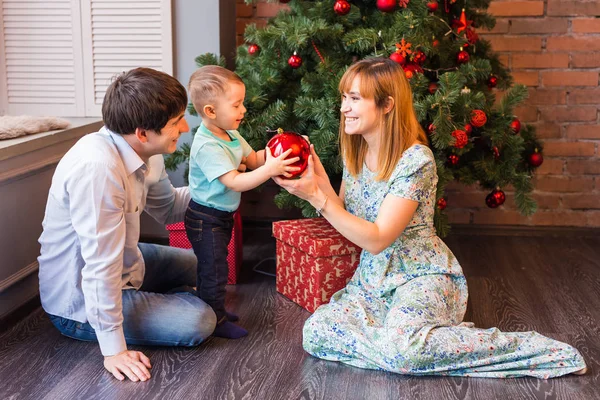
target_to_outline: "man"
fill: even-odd
[[[188,188],[173,188],[166,173],[162,154],[175,152],[180,134],[189,130],[184,114],[187,103],[186,90],[176,79],[164,73],[146,68],[137,68],[118,76],[107,89],[102,108],[104,126],[100,131],[84,136],[63,157],[56,168],[48,198],[40,243],[39,271],[41,303],[52,322],[62,334],[75,339],[99,342],[105,368],[120,380],[144,381],[150,378],[150,361],[142,352],[127,350],[127,345],[195,346],[204,341],[215,329],[216,317],[211,308],[192,293],[183,289],[195,286],[197,260],[193,253],[180,249],[138,242],[140,230],[140,215],[144,210],[162,224],[182,221],[189,199]]]

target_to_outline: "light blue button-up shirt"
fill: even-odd
[[[122,326],[122,289],[139,289],[143,281],[145,268],[142,256],[137,246],[140,232],[140,213],[145,211],[161,223],[172,223],[182,220],[190,198],[188,188],[174,188],[167,176],[162,155],[152,156],[146,164],[121,136],[103,128],[98,132],[86,135],[75,144],[59,162],[53,177],[43,222],[43,232],[39,240],[41,247],[39,262],[40,295],[43,308],[48,313],[84,323],[88,322],[95,329],[102,353],[107,356],[116,354],[127,349]]]

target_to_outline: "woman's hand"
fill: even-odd
[[[314,174],[319,177],[326,180],[327,181],[329,181],[329,178],[325,169],[321,162],[321,161],[314,148],[314,144],[311,144],[310,147],[311,154],[313,158],[314,164]]]
[[[276,183],[290,193],[300,198],[308,201],[312,203],[319,190],[318,181],[318,177],[315,175],[314,160],[312,153],[308,159],[308,164],[306,169],[302,175],[297,179],[285,179],[278,176],[273,178]]]

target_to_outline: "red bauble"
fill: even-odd
[[[468,141],[468,137],[465,131],[461,130],[456,130],[452,132],[452,136],[455,138],[455,142],[454,147],[459,149],[464,147],[467,145]]]
[[[491,193],[487,195],[485,200],[488,207],[492,208],[496,208],[503,204],[504,203],[506,198],[504,193],[503,191],[498,189],[494,189]]]
[[[432,44],[433,47],[436,48],[439,46],[439,40],[437,39],[433,39]]]
[[[428,1],[426,5],[428,9],[430,12],[434,12],[437,11],[438,7],[438,2],[436,1]]]
[[[413,56],[413,62],[418,64],[421,65],[425,62],[426,58],[426,54],[419,50],[415,52]]]
[[[458,155],[454,154],[450,154],[448,157],[448,162],[451,166],[455,166],[458,165],[460,158]]]
[[[248,47],[248,52],[250,55],[254,55],[258,53],[260,49],[260,47],[256,44],[250,44]]]
[[[500,152],[498,147],[497,146],[493,146],[492,148],[492,152],[495,160],[499,160],[500,158]]]
[[[310,152],[310,145],[300,134],[293,132],[282,132],[273,136],[269,141],[267,145],[274,157],[277,157],[289,149],[293,149],[287,158],[299,157],[300,160],[290,165],[296,167],[300,167],[301,169],[297,171],[291,172],[292,178],[300,175],[306,169]]]
[[[383,12],[392,12],[396,9],[397,1],[398,0],[377,0],[377,1],[376,5],[379,10]]]
[[[484,126],[487,121],[487,117],[484,111],[480,110],[473,110],[471,114],[471,119],[470,121],[473,126],[479,128],[483,126]]]
[[[468,135],[470,135],[472,131],[472,125],[467,123],[466,125],[465,123],[464,130],[467,134]]]
[[[461,50],[457,55],[457,62],[461,64],[467,63],[469,61],[470,57],[469,53],[463,50]]]
[[[295,53],[288,59],[288,65],[291,67],[295,69],[299,68],[302,64],[303,61],[302,58]]]
[[[403,68],[405,72],[405,76],[409,79],[413,77],[415,73],[421,73],[424,71],[423,70],[418,64],[414,63],[408,63],[403,66]]]
[[[487,81],[487,84],[489,88],[493,88],[497,86],[498,78],[494,76],[493,75],[489,77]]]
[[[389,58],[397,63],[401,65],[404,65],[406,61],[406,57],[401,54],[402,53],[395,51],[397,52],[392,53]]]
[[[446,199],[442,197],[437,201],[437,205],[438,209],[443,210],[447,207],[447,201]]]
[[[521,124],[519,120],[516,118],[515,117],[511,123],[510,122],[510,127],[514,135],[516,135],[520,132],[521,128]]]
[[[350,11],[351,7],[350,3],[346,0],[337,0],[335,3],[333,8],[336,14],[342,16],[348,14]]]
[[[438,88],[438,84],[434,82],[430,82],[428,86],[428,91],[430,94],[434,94],[437,90]]]
[[[535,148],[535,152],[529,155],[528,160],[529,164],[533,167],[539,167],[543,162],[543,155],[536,149]]]

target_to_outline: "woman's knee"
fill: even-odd
[[[322,348],[323,342],[327,339],[325,334],[324,336],[322,332],[325,327],[324,322],[320,320],[320,314],[317,310],[305,323],[303,327],[303,347],[305,351],[314,356],[315,356],[319,349]]]

